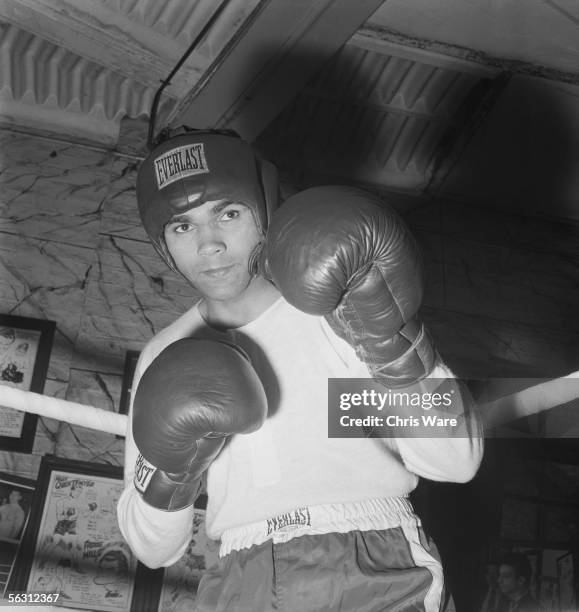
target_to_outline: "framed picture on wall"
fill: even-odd
[[[23,452],[27,453],[32,451],[38,416],[2,406],[2,385],[10,386],[24,391],[43,392],[47,373],[56,325],[53,321],[34,319],[9,315],[0,315],[0,450]]]
[[[16,556],[29,518],[35,486],[35,481],[6,473],[0,471],[0,597],[3,596],[14,567]]]
[[[122,537],[117,522],[116,507],[123,488],[122,468],[45,456],[42,460],[30,516],[7,589],[8,597],[12,592],[37,593],[50,593],[53,597],[52,603],[61,606],[107,612],[145,612],[156,610],[160,588],[162,572],[150,570],[138,562]]]

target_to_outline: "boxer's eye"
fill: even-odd
[[[224,221],[229,221],[237,218],[241,216],[241,212],[240,210],[235,208],[233,208],[226,210],[221,216],[221,220]]]
[[[186,233],[191,231],[195,228],[192,224],[188,223],[181,223],[177,225],[176,225],[172,228],[175,233]]]

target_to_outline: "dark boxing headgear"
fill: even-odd
[[[258,228],[265,235],[269,220],[279,201],[277,171],[271,163],[258,158],[249,144],[233,133],[202,131],[191,131],[171,138],[159,144],[141,164],[137,179],[137,201],[142,223],[154,247],[164,260],[173,270],[177,271],[164,239],[164,228],[174,215],[182,213],[209,201],[225,199],[246,205],[252,212]]]

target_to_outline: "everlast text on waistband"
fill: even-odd
[[[203,142],[180,147],[170,150],[154,160],[155,174],[159,190],[174,182],[175,181],[186,177],[209,172],[204,149]]]
[[[309,511],[307,507],[303,507],[267,520],[267,533],[269,536],[272,532],[277,531],[296,525],[302,525],[311,526],[311,520]]]

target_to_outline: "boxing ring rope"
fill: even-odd
[[[127,416],[92,406],[21,390],[12,387],[1,385],[0,390],[0,406],[26,412],[107,433],[125,437],[128,420]],[[534,415],[579,398],[579,370],[566,376],[548,381],[485,403],[478,404],[485,426],[490,429],[520,418]]]
[[[127,415],[120,414],[99,408],[53,397],[21,390],[7,386],[0,386],[0,406],[14,409],[61,421],[115,435],[125,436],[128,419]]]
[[[539,384],[488,402],[479,404],[479,408],[484,422],[487,427],[497,427],[519,418],[535,415],[579,398],[579,370],[560,378],[546,381]]]

